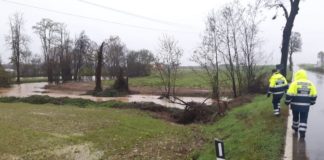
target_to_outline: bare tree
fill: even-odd
[[[285,26],[283,32],[282,44],[281,53],[281,64],[283,67],[282,71],[281,71],[284,76],[286,76],[286,71],[288,59],[289,47],[291,35],[294,24],[295,19],[299,11],[299,6],[300,0],[289,0],[289,2],[282,0],[264,0],[266,1],[266,5],[270,7],[270,8],[274,8],[278,9],[281,8],[284,13],[284,16],[286,20]],[[285,7],[289,5],[290,6],[289,8]],[[276,18],[276,14],[273,18],[274,19]]]
[[[257,61],[261,61],[262,55],[259,51],[258,53],[258,48],[261,42],[258,37],[259,33],[259,25],[261,21],[259,17],[260,17],[260,11],[261,1],[256,1],[255,4],[248,5],[245,9],[244,16],[242,16],[242,25],[240,29],[242,38],[241,43],[241,49],[243,54],[243,58],[242,62],[243,66],[243,71],[245,75],[245,80],[247,84],[246,85],[249,92],[253,92],[253,87],[255,84],[257,68],[256,65],[257,65]]]
[[[202,38],[202,42],[200,46],[194,53],[191,59],[193,61],[199,64],[207,74],[209,83],[210,83],[212,90],[212,98],[219,100],[220,84],[219,71],[220,73],[219,65],[220,61],[219,58],[220,54],[219,52],[220,38],[219,40],[220,33],[219,29],[217,27],[216,28],[218,19],[217,18],[214,11],[213,11],[207,16],[206,26],[204,34]]]
[[[7,43],[10,47],[12,51],[11,62],[15,65],[17,77],[16,82],[19,83],[20,83],[21,70],[20,66],[21,64],[21,59],[22,59],[24,55],[25,57],[29,55],[26,53],[29,53],[27,45],[28,43],[28,37],[23,32],[24,27],[23,29],[24,24],[23,15],[19,13],[15,13],[13,16],[9,17],[10,33],[10,34],[6,36],[6,41]]]
[[[62,23],[58,23],[57,29],[58,35],[58,39],[59,55],[58,53],[59,59],[59,64],[58,68],[60,69],[58,73],[61,75],[63,83],[64,82],[73,80],[72,79],[72,68],[71,64],[72,60],[72,43],[73,43],[70,37],[69,33],[66,28],[66,24]]]
[[[227,5],[221,9],[219,17],[221,22],[219,28],[221,33],[220,37],[222,41],[219,52],[221,53],[226,70],[225,74],[227,75],[231,83],[232,91],[234,97],[238,97],[238,86],[236,78],[236,71],[235,63],[236,57],[234,56],[238,56],[237,49],[237,43],[233,37],[233,34],[235,34],[237,30],[234,27],[231,20],[233,17],[234,11],[232,7],[233,6]]]
[[[96,72],[95,74],[96,86],[94,90],[96,92],[100,92],[102,91],[101,76],[102,72],[103,56],[103,50],[105,43],[106,42],[102,42],[102,43],[98,51],[97,55],[97,59]]]
[[[261,54],[257,50],[260,43],[258,36],[258,26],[260,21],[258,17],[260,14],[260,3],[252,4],[245,6],[241,5],[238,0],[227,4],[217,12],[211,12],[207,18],[206,28],[202,39],[202,43],[194,53],[192,60],[200,65],[207,74],[208,80],[210,82],[212,90],[212,97],[219,100],[219,92],[222,86],[225,87],[230,85],[220,79],[219,73],[221,72],[226,75],[230,83],[233,96],[235,97],[246,91],[250,91],[255,82],[256,74],[256,63]],[[224,68],[218,66],[223,63]]]
[[[237,94],[240,95],[243,91],[243,78],[241,65],[243,56],[241,53],[239,41],[243,38],[241,33],[240,35],[240,31],[243,26],[243,18],[246,8],[244,8],[238,0],[235,0],[227,6],[226,12],[222,12],[225,19],[228,19],[228,23],[230,30],[230,34],[231,42],[233,53],[233,57],[235,65],[235,75],[237,79]]]
[[[54,55],[58,52],[55,51],[59,48],[55,48],[55,46],[57,42],[57,33],[58,23],[55,22],[50,19],[42,19],[40,22],[36,23],[36,24],[33,28],[36,34],[38,34],[40,38],[42,44],[42,48],[44,57],[44,62],[48,79],[48,82],[52,83],[54,80],[54,69],[56,61],[56,56]]]
[[[80,73],[81,69],[85,63],[85,59],[91,44],[90,38],[86,35],[84,31],[82,31],[79,36],[76,40],[75,45],[73,52],[73,75],[74,81],[81,80],[81,76]]]
[[[167,35],[163,35],[163,36],[160,40],[160,45],[158,54],[156,57],[156,69],[158,70],[163,86],[164,91],[163,92],[163,96],[167,98],[170,98],[170,96],[175,96],[175,88],[177,76],[178,69],[180,65],[180,58],[181,58],[183,54],[183,50],[179,47],[178,43],[174,38]]]
[[[112,78],[116,79],[114,83],[113,88],[119,91],[124,92],[128,92],[129,90],[128,82],[127,69],[127,67],[126,46],[125,45],[118,36],[112,36],[104,42],[107,44],[104,53],[105,51],[105,65],[108,71],[108,75]]]
[[[290,71],[293,71],[293,61],[292,57],[293,53],[300,52],[302,49],[302,41],[301,34],[298,32],[292,32],[291,38],[289,46],[289,67]]]
[[[111,36],[110,38],[105,41],[107,45],[105,51],[105,60],[106,60],[105,64],[108,71],[108,75],[112,78],[116,78],[118,75],[121,69],[126,67],[126,48],[125,44],[122,43],[120,38],[117,36]]]

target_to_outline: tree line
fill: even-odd
[[[10,26],[9,25],[10,32],[6,37],[6,41],[12,52],[11,58],[10,59],[16,71],[16,82],[19,83],[22,71],[25,76],[46,76],[49,83],[64,81],[80,81],[82,76],[93,76],[95,71],[97,57],[97,53],[100,49],[97,43],[90,39],[88,35],[83,31],[74,39],[71,37],[66,24],[54,21],[47,18],[42,19],[33,26],[32,27],[35,34],[37,34],[41,42],[42,54],[40,55],[32,55],[28,47],[30,40],[29,36],[24,33],[24,19],[22,13],[16,13],[9,18]],[[102,67],[104,67],[103,75],[113,78],[117,76],[118,68],[123,68],[128,65],[127,75],[132,77],[137,76],[149,75],[151,70],[151,65],[153,61],[153,55],[149,50],[143,49],[138,51],[128,50],[125,45],[118,36],[111,36],[104,41],[105,44],[102,49],[104,62]]]

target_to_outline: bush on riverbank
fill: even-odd
[[[9,74],[5,71],[3,67],[0,65],[0,87],[9,87],[11,82],[11,78]]]
[[[47,104],[64,105],[74,105],[80,107],[84,107],[95,104],[93,101],[79,98],[77,99],[73,99],[65,97],[59,98],[57,98],[46,96],[32,95],[34,96],[18,98],[19,97],[2,97],[0,98],[0,102],[7,103],[18,103],[20,102],[34,104]]]

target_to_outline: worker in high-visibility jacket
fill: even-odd
[[[305,135],[307,127],[307,122],[308,114],[310,106],[315,104],[317,96],[317,91],[313,83],[307,79],[307,75],[305,70],[298,70],[295,74],[294,78],[294,82],[292,82],[287,92],[285,104],[289,105],[289,103],[293,114],[293,122],[292,127],[295,131],[297,134],[299,130],[301,139],[305,137]]]
[[[280,114],[280,101],[283,96],[288,88],[288,84],[286,79],[279,71],[279,69],[275,69],[272,71],[273,73],[270,79],[269,80],[269,87],[267,96],[270,97],[271,93],[273,96],[272,102],[273,104],[274,114],[275,116],[279,116]]]

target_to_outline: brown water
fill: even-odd
[[[14,85],[13,87],[6,89],[0,89],[0,96],[8,96],[23,97],[27,97],[33,95],[45,95],[53,97],[59,97],[80,98],[87,99],[99,102],[101,101],[105,101],[114,100],[125,102],[152,102],[168,107],[184,109],[185,106],[180,104],[172,103],[169,100],[165,99],[159,99],[158,100],[159,96],[153,95],[131,95],[124,97],[96,97],[88,95],[81,95],[85,93],[81,92],[63,91],[56,91],[44,89],[44,87],[49,83],[43,82],[39,83],[29,83],[17,85]],[[188,102],[194,101],[195,102],[201,103],[206,100],[205,99],[204,97],[180,97],[183,101]],[[208,104],[211,104],[213,100],[209,99],[205,102]],[[225,97],[223,100],[227,100]]]

